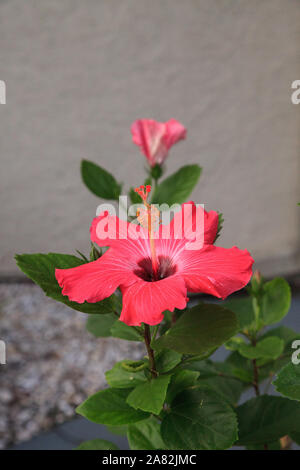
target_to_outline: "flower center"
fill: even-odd
[[[153,264],[151,258],[145,258],[141,259],[138,263],[139,268],[135,269],[134,272],[137,276],[148,282],[153,282],[161,280],[175,274],[177,270],[177,266],[173,264],[173,263],[170,257],[160,255],[158,257],[158,261],[156,273],[153,269]]]

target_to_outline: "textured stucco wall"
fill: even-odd
[[[79,165],[82,158],[97,161],[129,184],[140,184],[143,178],[143,158],[131,142],[129,129],[132,121],[139,117],[152,117],[162,121],[174,116],[188,127],[188,140],[174,148],[167,164],[169,174],[185,163],[199,162],[204,168],[201,184],[193,195],[195,200],[224,212],[225,224],[220,242],[225,246],[237,245],[251,250],[259,265],[268,273],[299,270],[299,207],[299,139],[300,105],[291,105],[291,81],[300,78],[300,5],[298,0],[118,0],[0,0],[0,78],[7,84],[7,105],[0,105],[1,208],[0,274],[18,273],[12,258],[14,252],[58,251],[71,252],[76,248],[86,251],[88,247],[89,225],[98,201],[80,182]]]

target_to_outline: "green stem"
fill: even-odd
[[[260,396],[259,383],[258,368],[257,364],[256,359],[254,359],[252,360],[253,368],[253,385],[255,392],[256,396]],[[251,339],[251,342],[253,346],[256,346],[257,340],[255,334],[255,337]],[[256,325],[258,325],[259,311],[256,315]],[[264,450],[268,450],[268,444],[266,443],[264,443],[263,448],[264,446]]]
[[[252,360],[253,370],[253,385],[255,392],[256,396],[259,396],[260,394],[259,386],[258,369],[256,359],[254,359]],[[255,346],[256,346],[256,338],[253,338],[252,341],[252,345]]]
[[[154,352],[152,348],[151,347],[151,338],[150,329],[149,325],[145,324],[144,335],[145,344],[146,346],[149,359],[150,366],[150,370],[152,377],[152,378],[156,378],[158,375],[155,364]]]
[[[252,360],[253,368],[253,386],[257,397],[258,395],[259,397],[260,393],[258,381],[258,369],[256,361],[256,359],[254,359]]]

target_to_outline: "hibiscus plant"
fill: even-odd
[[[300,367],[296,352],[300,335],[285,326],[272,327],[288,313],[291,300],[290,287],[284,279],[278,278],[266,282],[257,271],[252,277],[253,260],[248,251],[236,248],[224,248],[214,245],[222,227],[223,215],[192,202],[185,203],[199,179],[201,168],[197,165],[187,165],[163,180],[164,162],[172,145],[186,137],[186,129],[177,121],[172,119],[165,123],[141,119],[132,125],[133,142],[140,147],[147,159],[147,176],[143,185],[129,190],[129,198],[135,209],[126,220],[107,210],[98,213],[92,222],[90,232],[92,245],[89,257],[78,252],[79,256],[55,253],[17,255],[16,260],[20,269],[45,291],[46,295],[76,310],[88,314],[87,329],[97,337],[111,336],[129,341],[145,343],[145,355],[139,360],[123,359],[106,372],[108,387],[87,398],[75,411],[93,422],[108,426],[110,431],[126,434],[131,448],[151,450],[227,449],[234,445],[251,449],[287,449],[292,439],[300,444]],[[118,201],[123,188],[109,172],[92,162],[83,161],[81,169],[83,181],[93,193],[103,199]],[[99,439],[82,443],[78,449],[117,449],[113,443]],[[228,351],[224,362],[212,360],[214,352],[223,344]],[[228,296],[243,288],[245,294],[225,300]],[[273,383],[277,394],[266,394]],[[172,205],[179,205],[170,218]]]

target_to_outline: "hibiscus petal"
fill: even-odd
[[[204,243],[207,244],[213,244],[215,240],[218,228],[219,216],[217,212],[215,211],[204,211],[204,224],[205,228],[204,235]]]
[[[105,211],[93,219],[90,229],[90,233],[91,241],[96,243],[100,246],[110,246],[114,245],[116,241],[122,240],[128,238],[128,230],[130,223],[126,221],[120,219],[116,216],[113,216],[108,213],[108,211]]]
[[[198,292],[210,294],[223,299],[232,293],[244,287],[250,280],[252,273],[252,265],[254,261],[247,250],[241,250],[235,247],[229,249],[207,245],[201,250],[190,251],[186,250],[181,253],[177,266],[179,271],[184,277],[189,292]]]
[[[100,246],[106,246],[115,247],[121,255],[128,257],[131,261],[143,258],[151,257],[150,247],[147,230],[137,224],[131,223],[120,219],[116,216],[110,216],[107,211],[94,218],[91,225],[90,230],[91,241],[96,243]]]
[[[151,166],[158,164],[162,164],[166,157],[171,146],[180,140],[185,138],[186,134],[186,130],[180,122],[174,119],[171,119],[165,123],[158,122],[150,119],[142,119],[134,122],[131,128],[133,142],[140,147],[142,152],[147,158]]]
[[[166,155],[168,150],[163,141],[163,137],[166,129],[165,124],[153,120],[147,119],[143,119],[133,122],[131,129],[133,142],[140,147],[141,151],[142,151],[149,161],[150,165],[153,166],[158,163],[157,158],[163,159]]]
[[[179,276],[175,275],[156,282],[152,282],[138,281],[127,288],[121,287],[123,295],[123,307],[120,320],[129,325],[141,325],[141,322],[151,325],[159,324],[163,318],[163,313],[165,310],[174,311],[174,308],[182,309],[186,307],[187,300],[187,292],[183,278]]]
[[[211,211],[207,212],[201,205],[197,205],[192,201],[182,204],[181,211],[177,212],[171,222],[171,232],[176,237],[177,232],[182,225],[183,229],[183,235],[186,240],[194,240],[196,237],[196,233],[201,235],[204,231],[204,238],[203,240],[204,244],[213,244],[216,236],[218,225],[218,213],[215,211]]]
[[[201,249],[205,245],[214,243],[218,226],[218,213],[214,211],[207,212],[201,205],[196,206],[193,201],[182,204],[180,211],[176,212],[170,223],[165,225],[161,225],[159,231],[159,238],[156,242],[157,250],[158,254],[169,256],[176,261],[181,252],[187,248],[192,251]]]
[[[55,275],[58,283],[62,289],[62,294],[67,296],[71,301],[75,301],[79,303],[86,301],[93,303],[100,301],[110,296],[117,289],[120,284],[127,285],[135,281],[136,277],[131,270],[128,263],[121,262],[117,254],[113,249],[109,249],[103,256],[96,261],[81,265],[77,267],[68,269],[55,269]]]
[[[187,131],[185,127],[178,121],[174,119],[171,119],[165,123],[166,125],[166,132],[165,141],[168,149],[180,140],[185,139]]]

